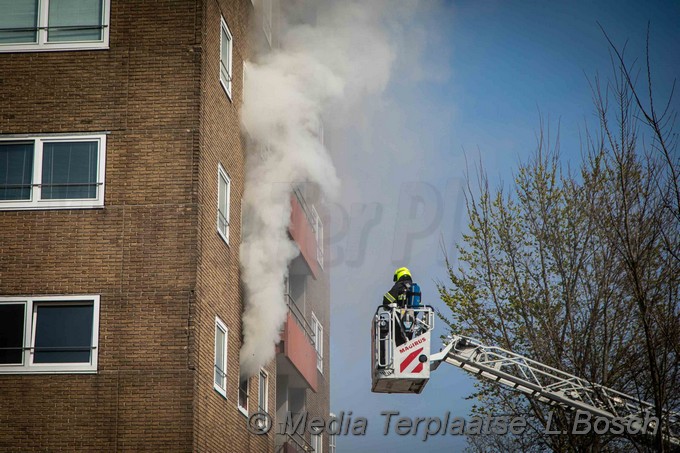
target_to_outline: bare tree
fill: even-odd
[[[659,116],[654,108],[651,72],[647,59],[648,105],[644,104],[622,54],[612,47],[615,76],[607,85],[596,79],[592,84],[600,128],[585,134],[582,164],[575,173],[560,164],[559,137],[551,140],[548,128],[541,123],[534,156],[520,166],[510,187],[492,190],[483,169],[477,175],[478,196],[469,181],[466,196],[469,230],[459,248],[459,267],[447,261],[450,282],[439,284],[440,295],[451,310],[451,318],[444,317],[453,331],[523,354],[554,367],[652,402],[660,420],[667,411],[680,408],[680,259],[680,198],[678,174],[677,136],[673,134],[673,114],[668,106]],[[549,416],[548,408],[526,397],[480,381],[475,396],[483,402],[473,410],[478,413],[525,415],[532,427],[520,438],[486,436],[469,439],[472,451],[504,450],[512,451],[615,451],[650,448],[643,438],[571,434],[573,413],[553,412],[553,427],[566,430],[565,434],[547,436],[543,431]],[[651,449],[665,451],[660,429]]]
[[[607,163],[613,179],[611,186],[614,194],[612,215],[600,219],[601,225],[612,233],[608,238],[621,263],[624,281],[635,304],[636,324],[641,336],[645,366],[632,377],[637,382],[644,380],[638,387],[642,396],[653,401],[657,417],[663,418],[665,408],[679,406],[677,389],[680,385],[680,305],[677,300],[680,284],[680,194],[678,176],[680,157],[677,152],[677,135],[674,131],[676,113],[671,109],[674,83],[661,114],[656,108],[649,54],[649,31],[648,27],[644,90],[639,90],[631,74],[635,67],[626,63],[623,51],[619,51],[605,33],[611,48],[617,70],[615,79],[603,90],[599,83],[595,85],[595,101],[610,158]],[[659,452],[665,450],[660,430],[654,443]],[[613,114],[609,110],[612,99],[615,106]],[[646,141],[640,136],[652,136]]]

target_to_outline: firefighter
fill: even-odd
[[[410,271],[405,267],[401,267],[396,270],[393,277],[394,285],[383,297],[383,305],[387,307],[394,308],[400,307],[401,310],[397,315],[397,331],[394,333],[396,345],[399,346],[409,340],[409,336],[403,324],[405,318],[409,318],[405,311],[407,303],[407,293],[411,287],[412,283],[412,279]]]
[[[393,277],[394,285],[383,297],[383,305],[388,306],[395,306],[393,304],[401,308],[406,307],[407,293],[413,283],[410,271],[405,267],[401,267],[396,270]]]

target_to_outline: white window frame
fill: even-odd
[[[267,413],[268,411],[269,374],[263,369],[260,369],[258,383],[258,411],[261,412]]]
[[[324,265],[324,239],[323,224],[315,206],[311,207],[313,219],[313,225],[317,247],[316,254],[316,258],[318,263],[323,271]]]
[[[221,84],[229,98],[231,101],[232,95],[233,64],[233,37],[229,29],[225,19],[221,16],[220,43],[220,66],[219,71]],[[222,49],[225,44],[222,38],[222,31],[226,32],[228,39],[228,61],[224,65],[222,59]],[[223,66],[225,67],[226,75],[223,72]]]
[[[243,415],[248,416],[249,397],[250,387],[250,378],[245,379],[246,385],[246,391],[245,406],[241,406],[241,384],[244,380],[239,379],[239,383],[237,399],[237,403],[238,409]]]
[[[217,218],[217,230],[220,236],[229,245],[230,207],[230,196],[231,180],[228,174],[224,169],[221,164],[218,164],[218,195]],[[222,193],[221,186],[223,178],[226,185],[226,202],[225,225],[224,232],[220,228],[220,210]]]
[[[19,52],[69,51],[101,49],[109,49],[110,12],[110,0],[102,0],[102,39],[98,41],[55,42],[51,43],[47,41],[48,37],[48,18],[50,0],[40,0],[38,5],[37,38],[37,42],[31,43],[22,43],[0,44],[0,53]]]
[[[0,143],[7,142],[33,142],[33,160],[31,196],[29,200],[0,200],[0,211],[17,210],[69,209],[77,209],[100,208],[104,206],[106,156],[106,134],[72,134],[66,135],[62,134],[42,135],[0,135]],[[97,197],[90,199],[41,199],[43,147],[45,143],[64,142],[77,142],[80,141],[98,141]]]
[[[273,16],[273,6],[274,0],[262,0],[262,20],[263,32],[270,48],[272,47]]]
[[[245,100],[245,89],[247,81],[247,62],[243,60],[242,75],[242,100]],[[245,132],[247,133],[247,129],[243,126]]]
[[[13,364],[0,364],[0,374],[49,374],[97,373],[100,302],[100,295],[61,295],[59,296],[12,297],[0,297],[0,304],[24,304],[24,320],[23,361],[21,365]],[[92,346],[89,363],[71,363],[39,364],[33,363],[34,352],[36,319],[38,306],[53,303],[57,305],[81,305],[86,302],[91,302],[93,307]]]
[[[228,361],[227,357],[228,347],[228,329],[226,325],[217,315],[215,318],[215,334],[214,353],[213,386],[215,390],[225,398],[227,397],[226,389],[227,387],[227,369]],[[223,381],[223,385],[215,381],[214,371],[218,368],[217,357],[217,337],[219,331],[224,335],[224,345],[223,354],[224,362],[222,365],[222,371],[224,374]]]
[[[314,453],[323,453],[323,436],[322,432],[317,434],[311,434],[311,440],[312,446]]]
[[[323,326],[312,311],[312,328],[314,335],[314,346],[317,353],[317,369],[323,374]]]
[[[329,453],[336,453],[336,451],[337,435],[334,433],[329,433]],[[330,413],[330,417],[331,419],[335,419],[335,423],[339,423],[335,414],[334,413]]]
[[[324,123],[320,118],[318,121],[318,127],[317,136],[322,146],[325,146],[325,132]]]

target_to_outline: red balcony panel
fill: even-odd
[[[295,370],[304,380],[313,391],[317,392],[317,358],[316,351],[304,331],[299,325],[292,314],[288,311],[286,323],[282,335],[282,347],[279,345],[279,351],[283,353]]]
[[[305,261],[315,279],[318,277],[318,265],[316,255],[317,249],[316,236],[314,230],[311,225],[306,214],[297,197],[293,194],[291,197],[291,204],[292,208],[289,229],[291,236],[298,246]]]

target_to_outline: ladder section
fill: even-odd
[[[461,336],[453,336],[440,353],[430,356],[433,363],[431,369],[436,369],[442,361],[454,365],[482,378],[505,385],[527,394],[531,397],[547,404],[574,410],[582,410],[611,420],[616,418],[636,428],[655,432],[657,427],[653,419],[648,426],[644,426],[645,420],[654,415],[654,408],[651,404],[617,391],[588,381],[498,347],[484,345],[473,339]],[[666,413],[662,425],[664,438],[674,446],[680,446],[680,415],[675,413]]]

